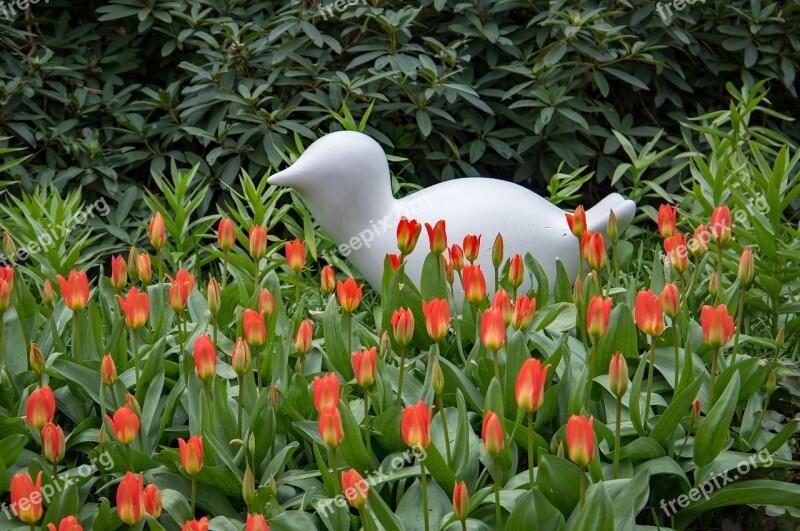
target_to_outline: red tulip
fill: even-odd
[[[361,387],[365,389],[371,386],[375,380],[376,356],[376,346],[369,349],[363,349],[362,352],[352,352],[351,358],[356,380]]]
[[[468,235],[464,237],[463,243],[464,255],[467,260],[472,263],[478,258],[480,249],[481,237],[480,235]]]
[[[391,253],[387,255],[390,261],[392,268],[393,271],[396,271],[398,269],[402,262],[402,256],[397,254]]]
[[[145,284],[149,283],[152,278],[152,274],[151,261],[149,254],[143,253],[138,255],[136,259],[136,268],[137,276],[142,283]]]
[[[429,335],[434,341],[438,341],[446,335],[448,327],[450,323],[450,316],[448,302],[444,299],[432,299],[430,302],[422,301],[422,308],[426,323],[426,328]]]
[[[128,471],[118,486],[116,499],[118,516],[124,522],[132,526],[144,519],[145,507],[143,483],[143,476],[141,473],[137,476]]]
[[[219,312],[221,307],[221,297],[219,284],[213,276],[209,281],[207,288],[207,299],[209,311],[212,315],[216,316]]]
[[[466,520],[469,514],[469,495],[468,488],[463,480],[455,485],[453,493],[453,501],[452,499],[454,513],[457,519],[463,522]]]
[[[169,295],[169,303],[171,308],[176,312],[182,311],[185,307],[189,296],[195,285],[195,276],[190,274],[184,269],[180,269],[177,273],[174,279],[168,275],[167,276],[171,283]]]
[[[722,348],[733,336],[735,329],[734,320],[728,313],[726,305],[720,304],[715,308],[709,305],[704,305],[701,309],[701,325],[704,335],[706,343],[714,349]]]
[[[438,220],[433,227],[427,223],[425,225],[429,239],[431,252],[435,254],[442,254],[447,248],[447,240],[446,229],[444,220]]]
[[[677,287],[674,283],[669,283],[663,289],[660,297],[665,314],[673,319],[677,316],[680,306],[680,295]]]
[[[264,314],[264,316],[269,316],[273,313],[275,306],[274,298],[267,288],[262,288],[259,293],[258,302],[258,311]]]
[[[207,516],[200,519],[188,521],[182,525],[181,531],[209,531],[208,520]]]
[[[65,437],[62,429],[58,426],[52,423],[48,423],[42,428],[41,433],[43,454],[46,459],[52,463],[57,463],[61,461],[65,454]]]
[[[659,207],[658,214],[658,230],[663,238],[667,238],[677,234],[676,221],[676,216],[678,208],[678,205],[672,206],[667,204],[663,204]]]
[[[260,346],[264,344],[266,340],[266,328],[264,322],[264,316],[263,312],[257,312],[251,309],[245,309],[243,317],[243,327],[246,340],[252,346]]]
[[[463,269],[464,265],[464,261],[465,257],[464,252],[461,247],[457,244],[453,244],[448,250],[448,254],[451,266],[454,270],[459,272]]]
[[[543,402],[547,373],[550,366],[548,363],[543,367],[538,359],[528,358],[523,364],[518,375],[516,383],[515,394],[516,401],[519,407],[525,411],[531,413],[539,409]]]
[[[741,255],[738,267],[737,278],[745,287],[751,283],[754,277],[754,258],[751,250],[749,246],[745,246]]]
[[[339,281],[336,288],[338,301],[344,312],[351,313],[355,311],[360,303],[363,296],[362,291],[363,285],[359,286],[353,278],[349,277],[343,282]]]
[[[48,531],[83,531],[83,528],[80,524],[78,520],[75,516],[67,516],[61,520],[57,528],[56,528],[55,524],[51,523],[48,524]]]
[[[307,354],[311,348],[313,332],[312,322],[306,319],[301,322],[297,332],[294,344],[296,351],[302,355]]]
[[[148,234],[151,244],[156,250],[160,250],[164,246],[166,242],[165,227],[164,220],[160,212],[158,212],[150,219]]]
[[[711,231],[714,241],[719,244],[723,245],[731,240],[732,224],[731,214],[727,206],[724,205],[716,208],[713,212],[710,219]]]
[[[111,267],[112,271],[111,276],[111,284],[118,290],[123,289],[127,283],[128,269],[126,261],[120,256],[112,256]]]
[[[331,265],[327,265],[323,267],[321,274],[321,287],[324,293],[329,294],[333,292],[335,288],[335,274],[333,269]]]
[[[700,225],[695,229],[693,237],[688,243],[690,249],[693,255],[697,258],[701,257],[707,250],[709,242],[711,238],[708,228],[704,225]]]
[[[137,330],[141,328],[146,324],[149,317],[149,299],[146,292],[140,292],[133,286],[124,300],[120,295],[116,295],[118,301],[125,318],[126,325],[133,330]]]
[[[44,386],[39,389],[31,393],[26,402],[26,423],[30,426],[37,430],[41,430],[46,424],[53,421],[56,407],[54,396],[50,386]]]
[[[490,308],[483,312],[481,323],[481,340],[484,346],[491,351],[496,352],[502,347],[505,341],[505,336],[506,328],[501,309],[496,308]]]
[[[219,222],[217,233],[218,245],[219,249],[226,252],[232,250],[235,245],[235,233],[233,224],[231,220],[227,218],[222,218]]]
[[[628,369],[626,361],[620,352],[616,352],[610,361],[608,377],[609,377],[609,382],[612,392],[618,397],[622,397],[627,389],[629,383],[628,376]]]
[[[182,439],[178,439],[180,452],[180,457],[183,468],[188,474],[194,476],[198,474],[202,468],[204,451],[202,438],[197,436],[191,436],[187,442]]]
[[[337,448],[343,439],[343,431],[340,413],[336,407],[331,406],[323,409],[320,414],[318,425],[319,431],[324,443],[331,448]]]
[[[154,518],[158,519],[162,512],[162,495],[160,490],[154,485],[150,484],[145,488],[143,493],[144,499],[145,511]]]
[[[466,299],[473,304],[478,304],[483,301],[486,295],[486,282],[480,265],[468,265],[463,268],[462,281]]]
[[[574,415],[568,419],[566,431],[566,437],[569,459],[580,466],[586,466],[593,460],[594,452],[593,417],[578,416]]]
[[[216,352],[212,339],[207,335],[201,335],[194,341],[194,352],[195,370],[198,378],[204,382],[208,382],[215,375],[217,359]]]
[[[340,397],[340,384],[337,375],[333,373],[329,373],[321,377],[315,376],[313,383],[313,396],[315,409],[321,413],[324,409],[331,408],[338,408]]]
[[[79,272],[72,269],[67,279],[58,274],[57,277],[66,306],[75,313],[84,308],[88,302],[89,296],[88,278],[85,272]]]
[[[512,323],[512,309],[510,297],[508,293],[505,289],[501,288],[495,293],[491,307],[494,308],[500,309],[506,326]]]
[[[410,254],[414,250],[421,231],[421,225],[415,220],[409,221],[406,217],[402,217],[397,228],[397,246],[403,256]]]
[[[600,296],[594,296],[589,303],[587,313],[587,332],[593,338],[598,339],[606,333],[608,326],[611,307],[612,299],[604,299]]]
[[[52,283],[50,279],[46,279],[44,282],[42,292],[43,297],[43,301],[47,304],[52,304],[55,300],[55,292]],[[12,286],[13,282],[9,283],[8,279],[4,279],[4,283],[8,285],[8,295],[9,299],[5,302],[10,305],[10,290]],[[13,279],[13,272],[12,277]]]
[[[592,270],[599,270],[605,267],[607,259],[606,247],[604,237],[599,233],[587,231],[582,235],[580,247],[582,258],[587,262]]]
[[[653,337],[659,337],[664,329],[662,302],[660,297],[656,296],[652,291],[648,290],[638,292],[636,299],[634,315],[637,326],[645,333]]]
[[[127,445],[134,441],[140,429],[140,420],[136,413],[127,405],[119,408],[114,414],[113,419],[107,415],[106,418],[111,425],[116,437],[122,444]]]
[[[391,319],[392,330],[395,341],[401,346],[405,346],[409,344],[413,338],[414,326],[414,318],[413,314],[409,309],[403,308],[399,308],[393,312]]]
[[[266,520],[263,515],[257,514],[248,514],[246,524],[245,531],[270,531]]]
[[[249,252],[251,257],[257,260],[262,258],[266,255],[267,243],[267,229],[264,227],[255,225],[251,227],[249,234]]]
[[[3,281],[8,284],[11,289],[13,289],[14,278],[15,274],[15,270],[10,266],[0,266],[0,281]],[[49,281],[49,278],[46,282],[46,285]]]
[[[570,230],[578,239],[582,238],[588,227],[586,219],[584,207],[580,205],[575,208],[574,214],[566,214],[566,219]]]
[[[430,426],[432,418],[433,407],[428,407],[422,400],[415,405],[406,406],[402,413],[401,420],[401,433],[404,441],[410,448],[417,448],[426,449],[430,443]]]
[[[299,273],[303,268],[305,264],[305,257],[304,242],[296,238],[293,242],[286,242],[285,247],[285,253],[288,267],[296,273]]]
[[[111,355],[107,353],[103,358],[101,362],[101,369],[100,367],[101,379],[104,384],[110,387],[113,386],[117,379],[117,373],[114,361]]]
[[[251,357],[249,348],[246,342],[240,337],[236,339],[234,350],[232,354],[231,365],[237,375],[242,376],[248,372],[251,366]]]
[[[28,524],[33,525],[41,519],[43,512],[42,504],[41,481],[42,472],[40,471],[37,476],[35,485],[28,473],[17,473],[12,479],[10,489],[10,495],[12,510],[18,517],[22,521]]]
[[[684,238],[680,233],[664,239],[664,249],[666,254],[673,269],[679,273],[685,272],[689,264],[687,250]]]
[[[486,452],[495,459],[502,451],[504,444],[504,437],[502,425],[498,416],[493,411],[488,411],[483,419],[482,432],[481,437],[483,441]]]
[[[351,506],[357,509],[361,509],[367,504],[369,492],[367,484],[362,476],[356,471],[351,469],[343,473],[341,481],[342,492]]]
[[[530,325],[535,315],[536,309],[536,299],[529,299],[526,295],[522,295],[515,302],[512,314],[512,327],[516,330],[526,331]]]
[[[518,253],[511,258],[509,266],[509,282],[513,288],[518,288],[522,283],[525,270],[522,258]]]
[[[693,424],[698,421],[701,413],[701,403],[699,399],[695,399],[692,405],[691,412],[690,416]]]

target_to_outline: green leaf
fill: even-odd
[[[506,523],[506,529],[536,529],[540,531],[560,531],[565,529],[564,516],[551,504],[540,490],[536,489],[531,491],[527,491],[519,498]]]
[[[579,468],[574,463],[552,455],[544,455],[539,462],[537,478],[537,485],[551,503],[555,507],[567,518],[572,512],[579,500]]]
[[[567,531],[614,531],[614,510],[603,482],[591,485],[587,490],[585,504],[576,512],[577,516],[573,515],[567,523]]]
[[[673,400],[666,410],[658,419],[653,429],[650,434],[650,437],[662,443],[667,449],[668,440],[679,423],[690,411],[692,403],[697,396],[703,380],[698,377],[690,386],[682,390]]]
[[[739,391],[740,379],[739,374],[734,374],[724,393],[717,401],[700,424],[695,436],[693,458],[694,462],[700,466],[708,465],[719,455],[728,438],[728,433],[735,409]]]

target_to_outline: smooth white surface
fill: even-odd
[[[505,261],[514,255],[529,252],[538,260],[553,285],[557,258],[563,262],[571,279],[578,274],[579,243],[569,230],[564,211],[526,188],[506,181],[480,177],[462,178],[440,183],[398,200],[392,196],[388,162],[380,145],[363,133],[344,131],[329,134],[315,141],[290,168],[269,177],[270,184],[294,188],[304,200],[322,229],[326,231],[374,289],[379,290],[385,255],[398,252],[396,245],[396,228],[401,216],[416,219],[423,227],[416,249],[407,258],[406,273],[418,284],[424,260],[430,249],[424,223],[433,224],[440,219],[445,219],[449,246],[455,243],[462,245],[466,234],[482,235],[479,261],[492,296],[494,279],[491,251],[496,234],[503,233]],[[629,224],[635,214],[635,204],[617,194],[611,194],[586,212],[589,230],[605,233],[609,212],[614,209],[620,232]],[[456,294],[459,300],[464,296],[456,280]],[[526,280],[521,289],[526,291],[530,286],[526,269]]]

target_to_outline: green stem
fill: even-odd
[[[462,531],[467,531],[467,527],[466,520],[461,520],[461,523]]]
[[[466,358],[464,354],[462,341],[461,337],[460,326],[460,321],[458,318],[458,308],[456,308],[454,319],[454,326],[456,334],[456,340],[459,353],[463,364],[466,365]],[[455,307],[455,302],[454,287],[452,283],[450,286],[451,296],[454,304],[452,305]],[[461,274],[459,271],[459,279]]]
[[[436,398],[442,421],[446,450],[447,463],[449,467],[451,463],[451,453],[449,433],[445,411],[444,409],[442,397],[440,393],[436,393]]]
[[[616,412],[615,450],[614,452],[613,479],[618,479],[618,473],[619,457],[621,441],[621,419],[622,399],[621,395],[617,397]]]
[[[224,251],[223,265],[222,284],[222,289],[224,289],[226,285],[227,278],[228,262],[228,251]]]
[[[180,346],[179,356],[180,370],[184,372],[184,377],[185,383],[188,388],[188,373],[184,369],[184,351],[185,347],[184,342],[184,338],[182,330],[182,321],[181,312],[176,312],[177,321],[178,329],[178,334]]]
[[[739,296],[739,302],[737,314],[737,320],[735,334],[735,338],[731,360],[731,366],[735,363],[739,346],[739,341],[744,309],[745,285],[742,283]]]
[[[111,395],[115,410],[119,409],[119,406],[117,398],[115,394],[113,386],[109,386],[109,391]]]
[[[262,387],[262,375],[260,359],[260,347],[254,345],[253,350],[255,354],[254,359],[255,357],[255,364],[257,379],[257,385],[260,391]]]
[[[499,286],[499,267],[495,266],[494,269],[494,292],[495,294],[498,290]]]
[[[579,252],[579,277],[583,282],[584,270],[584,263],[583,259],[580,255],[580,250]],[[579,249],[580,247],[580,239],[579,241]]]
[[[296,308],[299,304],[300,294],[300,273],[296,271],[295,278],[295,306]]]
[[[677,325],[677,316],[672,323],[673,330],[674,352],[675,369],[674,386],[674,392],[676,395],[678,391],[680,367],[679,344],[679,335]]]
[[[73,318],[75,338],[75,342],[76,358],[78,363],[82,363],[83,359],[81,339],[80,314],[77,312],[73,312]]]
[[[218,349],[217,345],[218,343],[218,319],[216,315],[214,315],[213,317],[212,315],[213,329],[213,336],[212,336],[215,353]]]
[[[54,483],[58,481],[57,463],[53,461],[52,466],[52,475]]]
[[[597,354],[599,340],[594,340],[593,343],[591,353],[587,363],[588,375],[586,386],[586,410],[588,413],[590,408],[592,385],[593,381],[592,374],[592,368],[596,358]]]
[[[362,525],[363,531],[368,531],[369,527],[368,526],[368,522],[365,508],[360,508],[358,510],[362,523]]]
[[[406,347],[405,345],[401,347],[400,371],[398,384],[397,399],[397,405],[402,405],[402,393],[404,373],[404,364],[406,356]]]
[[[370,435],[369,426],[369,393],[367,387],[364,390],[364,427],[366,444],[367,454],[372,456],[371,449]]]
[[[337,496],[340,492],[340,479],[338,473],[336,458],[336,448],[331,446],[331,465],[332,473],[334,476],[334,491]]]
[[[709,400],[708,411],[713,407],[715,398],[714,395],[714,388],[716,372],[717,360],[719,352],[719,348],[715,348],[712,354],[712,360],[710,372],[709,395]]]
[[[717,246],[718,250],[717,273],[718,287],[716,299],[716,303],[718,304],[720,300],[723,290],[722,266],[723,254],[722,244],[718,242]]]
[[[212,429],[214,425],[213,422],[213,413],[212,404],[209,386],[208,382],[204,380],[203,384],[204,388],[204,393],[209,414],[208,417],[208,425],[209,429]]]
[[[11,386],[13,382],[7,358],[7,348],[5,335],[4,314],[0,314],[0,349],[2,350],[3,366],[3,370]],[[0,386],[2,387],[7,408],[11,413],[12,407],[12,400],[7,387],[3,381],[3,378],[0,378]],[[41,375],[39,385],[41,388]]]
[[[427,480],[424,461],[420,460],[419,462],[421,474],[421,482],[423,502],[424,523],[424,527],[425,531],[429,531],[430,527],[429,522],[429,512],[428,505],[429,507],[428,497]]]
[[[133,339],[134,361],[135,368],[136,388],[138,395],[138,388],[140,376],[139,363],[138,335],[138,330],[132,330]]]
[[[650,413],[650,408],[652,393],[652,386],[654,375],[654,365],[655,355],[656,337],[651,337],[651,343],[650,356],[648,370],[648,378],[646,400],[644,415],[644,427],[647,432],[647,423]]]
[[[351,313],[347,313],[348,335],[348,355],[353,352],[352,351],[352,323],[353,317]]]
[[[581,464],[579,473],[580,487],[580,504],[582,508],[585,504],[586,482],[586,473],[585,466]]]
[[[494,460],[494,470],[495,474],[494,483],[495,505],[495,510],[496,526],[498,530],[503,530],[502,519],[502,514],[500,500],[500,465],[496,457]]]
[[[686,433],[680,450],[676,457],[680,457],[684,451],[688,442],[688,440],[690,432],[688,429]],[[694,422],[690,428],[690,431],[694,426]]]
[[[527,412],[528,424],[527,442],[529,474],[529,481],[530,489],[533,490],[535,486],[534,461],[533,447],[533,412]]]
[[[752,446],[753,443],[760,433],[762,425],[764,420],[771,395],[772,394],[768,392],[765,398],[761,414],[758,421],[755,425],[754,431],[748,439],[748,445]]]
[[[259,259],[255,257],[254,262],[254,291],[256,292],[258,291],[259,283]]]
[[[243,439],[242,427],[243,425],[242,421],[243,415],[243,377],[239,375],[238,379],[239,383],[239,388],[237,400],[237,433],[239,434],[239,438]]]
[[[494,370],[496,379],[497,379],[498,383],[500,383],[499,361],[498,360],[498,350],[494,350],[493,353]]]
[[[615,276],[615,279],[618,286],[621,284],[620,278],[620,273],[618,257],[617,246],[616,242],[612,242],[612,253]]]
[[[191,482],[191,515],[193,519],[195,517],[196,505],[196,475],[192,475]]]

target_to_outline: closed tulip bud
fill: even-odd
[[[431,377],[432,386],[436,394],[441,394],[444,388],[444,376],[437,356],[433,361]]]
[[[43,456],[52,463],[57,463],[61,461],[65,454],[65,437],[62,429],[58,426],[52,423],[47,423],[42,429],[40,434],[42,441]]]
[[[517,405],[526,412],[531,413],[539,409],[543,403],[544,393],[546,382],[547,372],[551,365],[547,364],[542,367],[541,363],[538,359],[530,358],[523,363],[517,378],[515,390],[515,397]]]
[[[177,273],[174,279],[168,275],[167,276],[171,284],[169,295],[169,303],[171,308],[176,312],[182,311],[185,307],[188,299],[195,285],[195,276],[190,274],[184,269],[180,269]]]
[[[408,309],[404,308],[400,308],[394,311],[391,318],[391,322],[394,340],[402,347],[406,346],[410,343],[413,337],[414,327],[414,320],[413,313]]]
[[[181,531],[209,531],[208,518],[206,517],[200,518],[202,519],[188,521],[181,526]]]
[[[607,225],[607,231],[610,241],[615,244],[618,239],[618,224],[616,216],[613,210],[611,210],[609,215],[609,219]]]
[[[130,246],[129,252],[126,264],[129,271],[132,279],[136,273],[136,261],[138,254],[135,246]]]
[[[179,445],[181,463],[185,471],[190,475],[194,476],[198,474],[202,468],[202,464],[204,452],[203,443],[203,438],[196,436],[191,436],[187,442],[182,439],[178,439]]]
[[[512,327],[516,330],[527,331],[535,315],[536,309],[536,299],[530,299],[525,295],[521,295],[514,304],[511,323]]]
[[[680,297],[678,289],[676,285],[671,282],[664,287],[660,296],[665,314],[673,319],[677,316],[680,306]]]
[[[452,286],[454,282],[454,271],[452,266],[446,258],[442,257],[445,273],[445,277],[448,284]]]
[[[428,334],[433,341],[438,341],[446,335],[450,322],[450,316],[448,302],[444,299],[432,299],[430,302],[422,301],[422,308],[426,323],[426,327]]]
[[[249,348],[246,342],[240,337],[236,339],[234,350],[232,354],[231,364],[234,371],[240,377],[245,375],[249,371],[251,364],[251,357]]]
[[[3,252],[5,256],[9,257],[13,257],[16,253],[16,248],[13,240],[11,236],[8,232],[4,231],[3,234]]]
[[[305,264],[305,257],[304,242],[296,238],[294,241],[285,243],[285,254],[288,267],[296,273],[299,273],[303,268]]]
[[[361,301],[363,296],[362,291],[363,285],[358,286],[356,282],[351,276],[343,282],[339,281],[336,288],[339,304],[344,312],[349,313],[353,313],[357,308]]]
[[[35,343],[31,343],[29,358],[31,369],[38,377],[44,372],[45,366],[45,361],[43,356],[39,348]]]
[[[212,379],[216,372],[216,366],[217,360],[216,351],[212,339],[207,335],[201,335],[195,340],[194,347],[194,354],[195,370],[199,379],[206,383]]]
[[[504,437],[502,425],[498,416],[493,411],[488,411],[483,419],[482,432],[481,436],[486,453],[495,459],[502,452],[504,444]]]
[[[120,256],[115,256],[112,258],[111,267],[112,271],[111,276],[111,284],[115,289],[120,290],[127,285],[128,269],[126,261]]]
[[[719,282],[717,277],[716,272],[712,271],[709,278],[709,282],[708,287],[709,293],[712,297],[716,297],[718,294],[719,286]]]
[[[269,488],[273,498],[277,495],[277,490],[278,490],[276,481],[274,475],[271,475],[268,482],[268,488]]]
[[[83,531],[83,528],[80,524],[79,520],[74,516],[67,516],[60,521],[57,528],[54,523],[49,523],[46,531]]]
[[[785,326],[782,326],[779,330],[777,334],[775,339],[775,343],[777,348],[780,349],[784,346],[785,336]]]
[[[335,448],[339,446],[343,439],[343,433],[341,417],[337,408],[333,407],[328,407],[321,412],[318,424],[319,432],[325,444],[331,448]]]
[[[722,246],[731,239],[732,227],[732,220],[730,212],[727,206],[723,205],[715,209],[712,214],[710,220],[711,231],[714,241]]]
[[[262,258],[266,255],[267,243],[267,229],[264,227],[255,225],[251,227],[249,234],[249,252],[251,257],[257,260]]]
[[[158,251],[166,244],[166,240],[164,220],[161,213],[157,212],[151,219],[150,221],[148,233],[151,245]]]
[[[162,495],[160,490],[154,485],[151,484],[144,488],[144,504],[146,513],[157,519],[159,518],[162,512]]]
[[[481,323],[481,340],[484,346],[489,350],[495,352],[501,349],[505,341],[505,336],[506,328],[502,313],[498,308],[490,308],[483,312]]]
[[[150,282],[152,278],[152,273],[151,260],[149,254],[143,253],[138,255],[136,259],[136,268],[137,276],[142,283],[146,284]]]
[[[468,235],[464,237],[463,244],[463,249],[465,258],[472,264],[478,258],[480,250],[481,236],[479,235]]]
[[[321,288],[324,293],[329,294],[333,292],[335,288],[335,274],[333,269],[331,265],[327,265],[323,267],[321,274]]]
[[[733,317],[729,315],[726,305],[720,304],[715,308],[709,305],[704,305],[701,309],[700,321],[706,343],[714,349],[719,349],[730,341],[735,331],[735,327]]]
[[[486,296],[486,281],[480,265],[470,265],[463,268],[462,282],[465,293],[465,297],[471,304],[480,304]]]
[[[107,442],[108,442],[108,438],[106,430],[106,425],[102,424],[99,431],[98,438],[98,444],[102,446],[103,445]]]
[[[511,258],[509,266],[508,279],[511,286],[517,288],[522,285],[525,270],[522,258],[518,253]]]
[[[245,502],[248,507],[253,503],[256,494],[255,481],[254,476],[250,467],[248,464],[243,475],[242,486],[242,495]]]
[[[659,232],[663,238],[671,237],[677,233],[676,222],[676,218],[678,207],[677,205],[673,206],[667,204],[663,204],[659,207],[658,214],[658,228]]]
[[[218,247],[221,251],[227,252],[233,249],[235,245],[235,233],[233,224],[231,220],[223,217],[219,222],[217,231]]]
[[[692,404],[691,413],[691,419],[693,425],[699,420],[701,412],[701,403],[699,399],[695,399]]]
[[[502,265],[504,257],[504,244],[502,235],[499,232],[493,244],[492,253],[492,262],[495,268],[498,268]]]
[[[580,205],[575,208],[574,214],[565,214],[568,225],[570,230],[578,239],[582,238],[587,229],[587,224],[584,207]]]
[[[391,253],[387,255],[390,261],[391,265],[393,271],[396,271],[402,263],[403,259],[401,255],[392,253]]]
[[[629,384],[628,375],[628,367],[625,359],[618,351],[612,358],[609,367],[609,382],[612,392],[620,399],[625,393]]]
[[[251,346],[260,346],[264,344],[266,340],[266,328],[264,324],[264,314],[251,309],[246,309],[243,318],[243,324],[244,334],[247,341]]]
[[[326,373],[323,377],[315,376],[313,383],[313,401],[316,410],[321,413],[324,409],[331,408],[338,408],[340,397],[340,384],[337,375],[333,373]]]
[[[113,418],[107,415],[106,417],[114,432],[116,437],[123,445],[127,445],[134,441],[138,434],[140,427],[140,422],[139,418],[129,406],[121,406],[114,414]]]
[[[357,509],[361,509],[367,504],[369,492],[367,484],[362,476],[357,471],[350,469],[343,473],[341,480],[341,485],[342,491],[348,502],[351,506]]]
[[[644,333],[653,337],[659,337],[664,330],[662,299],[649,290],[638,292],[635,303],[635,320],[637,325]]]
[[[300,325],[297,332],[294,344],[296,351],[302,355],[307,354],[311,349],[313,330],[312,324],[310,320],[303,320]]]
[[[208,282],[207,293],[208,306],[210,313],[215,316],[219,313],[221,305],[221,297],[219,285],[214,277]]]
[[[391,343],[388,332],[385,329],[381,335],[380,344],[380,356],[383,360],[390,351],[391,353]]]
[[[37,476],[35,485],[28,473],[19,473],[13,476],[10,487],[10,497],[12,510],[20,520],[28,524],[32,525],[39,521],[43,515],[41,485],[42,472],[40,471]]]
[[[415,449],[426,449],[430,443],[430,426],[432,418],[433,407],[428,407],[423,401],[419,401],[416,405],[410,405],[405,407],[402,413],[401,420],[401,434],[406,445]]]
[[[594,456],[594,446],[593,417],[578,416],[574,415],[568,419],[566,433],[566,437],[569,459],[579,466],[584,467],[592,461]]]
[[[452,501],[454,514],[458,520],[465,522],[470,512],[469,505],[469,495],[468,488],[463,480],[455,485],[453,493],[453,499]]]
[[[573,289],[573,300],[577,308],[581,308],[584,306],[585,302],[583,282],[581,278],[577,277],[574,284]]]
[[[356,381],[364,389],[368,388],[375,382],[376,354],[376,346],[369,349],[364,349],[360,352],[352,352],[351,357]]]
[[[253,433],[251,433],[248,439],[248,448],[250,452],[251,455],[254,455],[256,450],[256,446],[255,437]]]
[[[266,520],[263,515],[257,514],[248,514],[246,524],[245,531],[270,531]]]
[[[55,292],[52,283],[50,279],[47,279],[44,281],[42,293],[43,297],[43,301],[47,304],[52,304],[55,300]]]
[[[11,306],[11,298],[14,282],[15,270],[11,267],[0,267],[0,313],[4,312]]]
[[[705,225],[700,225],[695,230],[691,239],[688,243],[690,251],[695,258],[698,258],[703,256],[707,250],[709,241],[711,240],[711,236],[707,226]]]
[[[752,281],[754,277],[754,260],[752,252],[749,246],[746,246],[743,251],[740,258],[737,277],[743,286],[748,286]]]
[[[766,391],[770,394],[775,390],[777,383],[777,369],[771,371],[768,377],[766,384]]]
[[[131,472],[127,472],[117,488],[117,510],[120,520],[132,526],[135,525],[143,519],[146,511],[144,497],[143,476],[141,473],[137,476]]]
[[[402,255],[406,256],[414,250],[421,231],[421,225],[415,220],[409,221],[406,217],[402,217],[398,225],[396,234],[397,236],[397,246]]]
[[[133,330],[137,330],[145,326],[149,317],[149,299],[146,292],[139,292],[136,287],[132,287],[126,298],[123,299],[120,295],[116,295],[120,307],[125,317],[125,322],[127,326]]]
[[[66,306],[74,312],[79,311],[85,307],[89,298],[89,292],[88,279],[86,273],[73,270],[69,273],[67,280],[59,274],[57,277]]]
[[[464,252],[461,247],[457,244],[453,244],[450,248],[448,253],[451,265],[454,270],[459,272],[463,269],[464,265],[464,258],[465,260]]]
[[[31,393],[26,402],[26,423],[33,428],[40,431],[45,425],[53,420],[55,413],[56,406],[53,392],[49,386],[42,386],[41,388]]]
[[[510,325],[512,320],[512,309],[510,297],[507,291],[501,288],[495,293],[492,303],[492,308],[500,309],[506,326]]]
[[[596,232],[586,231],[582,237],[580,246],[582,259],[587,262],[592,270],[598,271],[605,267],[607,260],[607,255],[605,241],[602,235]]]
[[[101,361],[100,373],[102,382],[111,388],[117,380],[117,372],[113,358],[110,354],[106,354]]]
[[[679,273],[682,273],[687,270],[689,263],[687,250],[683,235],[677,234],[663,240],[664,249],[670,264],[675,271]]]
[[[600,296],[594,296],[591,300],[588,306],[587,313],[587,332],[593,339],[598,339],[606,333],[608,327],[612,298],[604,299]]]
[[[140,405],[137,399],[131,393],[127,393],[125,397],[125,405],[135,414],[137,418],[141,419],[142,414]]]
[[[262,288],[259,293],[258,304],[258,310],[266,316],[270,316],[274,312],[275,306],[274,298],[267,288]]]
[[[431,252],[440,255],[447,249],[447,240],[446,229],[444,220],[439,220],[432,226],[426,222],[425,226],[429,239]]]

